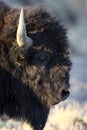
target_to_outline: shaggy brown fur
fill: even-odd
[[[20,9],[11,9],[6,6],[5,7],[1,2],[0,5],[0,18],[1,16],[0,23],[0,87],[2,91],[0,100],[3,104],[1,108],[0,107],[1,114],[5,112],[7,114],[14,118],[15,117],[22,117],[30,122],[34,129],[35,130],[42,130],[45,124],[49,110],[50,106],[54,105],[67,98],[69,94],[68,89],[70,85],[69,84],[69,72],[71,68],[71,63],[69,57],[69,48],[66,34],[66,30],[64,28],[60,23],[60,22],[53,17],[40,6],[38,7],[27,7],[24,9],[26,25],[27,30],[27,34],[33,39],[34,43],[33,47],[30,48],[26,50],[24,47],[19,47],[16,41],[16,34],[18,23],[20,11]]]

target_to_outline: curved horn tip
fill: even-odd
[[[20,17],[22,14],[23,19],[24,17],[24,9],[25,8],[21,7]]]
[[[17,30],[17,42],[20,47],[23,46],[25,46],[27,48],[28,46],[28,48],[32,46],[33,44],[33,40],[29,37],[27,35],[26,28],[25,24],[24,15],[23,7],[22,6],[20,14],[18,27]]]

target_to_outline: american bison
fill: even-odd
[[[48,116],[49,112],[51,106],[57,104],[61,101],[65,100],[69,95],[69,88],[70,86],[69,81],[69,77],[71,66],[69,46],[67,37],[66,30],[59,20],[52,16],[44,7],[40,6],[31,6],[19,9],[13,9],[7,6],[2,2],[0,2],[0,115],[6,113],[10,118],[19,119],[20,121],[21,117],[25,122],[25,120],[32,126],[33,130],[43,130]]]

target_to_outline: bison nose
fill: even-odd
[[[61,94],[62,98],[62,100],[63,100],[67,99],[70,94],[70,92],[68,91],[62,90]]]
[[[64,89],[64,86],[61,92],[62,101],[63,100],[64,100],[68,98],[70,94],[69,89],[69,85],[66,89],[66,86]]]

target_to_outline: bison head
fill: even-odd
[[[71,68],[71,62],[69,56],[69,49],[68,42],[66,34],[66,30],[60,22],[43,9],[39,7],[29,8],[28,7],[24,9],[24,11],[25,15],[23,13],[23,8],[21,11],[20,17],[18,21],[19,14],[20,10],[10,10],[4,17],[4,21],[5,25],[3,27],[2,32],[0,37],[0,41],[2,41],[3,45],[2,45],[6,52],[7,56],[7,62],[8,70],[12,75],[18,79],[20,79],[23,83],[24,84],[31,89],[42,103],[49,107],[52,105],[59,103],[61,101],[65,100],[69,95],[69,86],[70,88],[69,79],[69,72]],[[25,16],[25,20],[24,21],[24,16]]]

